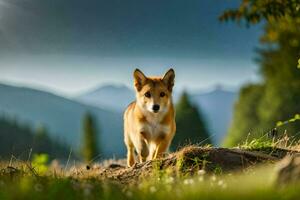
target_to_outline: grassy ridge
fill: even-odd
[[[281,149],[276,147],[281,143],[273,142],[263,143],[259,140],[255,140],[244,144],[242,149],[253,149],[253,152],[240,149],[231,149],[190,146],[172,154],[163,160],[158,160],[140,164],[132,168],[119,167],[119,169],[107,168],[103,165],[95,165],[88,169],[83,165],[73,165],[61,166],[58,164],[49,166],[46,162],[45,155],[39,155],[31,162],[14,161],[0,163],[0,199],[50,199],[62,199],[66,200],[73,199],[118,199],[151,200],[155,199],[162,200],[169,199],[176,200],[187,199],[191,200],[196,199],[209,199],[224,200],[241,199],[286,200],[299,199],[300,184],[280,185],[277,182],[277,175],[278,171],[276,161],[285,156],[282,152],[276,152]],[[236,158],[244,155],[244,161],[249,160],[252,165],[245,166],[237,168],[233,171],[224,170],[226,166],[233,163],[224,161],[232,158]],[[253,155],[264,157],[268,160],[272,157],[271,162],[253,162]],[[210,164],[219,164],[226,164],[219,170],[210,170]],[[151,168],[147,176],[137,170],[143,171],[147,170]],[[127,175],[125,181],[120,179],[122,173]],[[295,146],[289,146],[288,150],[292,151],[296,151]],[[169,163],[169,167],[162,168],[162,163]],[[182,165],[186,166],[185,170],[181,170]],[[259,150],[260,154],[253,154]],[[229,155],[236,157],[225,157]],[[138,171],[140,175],[136,175]]]
[[[96,171],[94,174],[72,173],[68,171],[62,173],[58,173],[54,171],[42,175],[30,170],[27,165],[20,165],[16,168],[12,168],[2,167],[0,175],[0,199],[102,199],[170,199],[216,199],[220,200],[239,199],[298,199],[299,195],[300,185],[294,185],[280,188],[275,184],[276,176],[276,170],[273,165],[256,168],[252,168],[242,173],[224,174],[217,175],[213,174],[206,174],[204,170],[199,170],[197,174],[193,176],[187,175],[174,176],[167,171],[156,170],[151,177],[143,179],[137,184],[121,185],[117,181],[109,180],[101,180]]]

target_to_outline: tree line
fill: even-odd
[[[261,47],[257,49],[257,56],[256,60],[259,65],[259,73],[261,77],[261,82],[245,85],[240,91],[239,98],[235,106],[233,121],[224,142],[224,146],[234,146],[242,142],[247,138],[249,139],[267,136],[269,131],[275,128],[277,123],[284,126],[277,127],[277,132],[279,136],[286,133],[295,139],[299,139],[300,124],[296,119],[300,111],[300,71],[297,67],[300,56],[300,0],[263,0],[259,1],[255,0],[243,0],[238,8],[225,11],[220,19],[224,21],[234,21],[247,26],[253,25],[262,22],[264,25],[264,31],[260,39]],[[292,118],[288,123],[279,123],[285,121]]]
[[[63,142],[56,139],[50,138],[47,130],[44,126],[40,126],[35,130],[31,129],[29,125],[20,123],[16,120],[5,117],[0,117],[0,155],[1,159],[9,159],[13,156],[19,159],[24,160],[30,159],[30,156],[34,154],[44,153],[48,154],[52,158],[61,158],[63,159],[67,157],[70,150],[69,146]]]

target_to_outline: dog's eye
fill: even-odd
[[[160,97],[164,97],[166,94],[163,92],[161,92],[160,95]]]
[[[151,96],[150,92],[146,92],[145,95],[145,97],[150,98]]]

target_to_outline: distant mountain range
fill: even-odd
[[[78,96],[76,99],[80,102],[91,105],[96,106],[101,108],[105,108],[120,112],[124,111],[124,110],[134,99],[134,91],[123,85],[105,85],[93,90],[89,91]]]
[[[203,114],[208,124],[212,139],[216,145],[220,144],[227,131],[229,125],[232,117],[232,112],[234,103],[237,96],[237,93],[225,90],[220,87],[216,87],[215,89],[209,92],[198,92],[190,93],[191,99],[194,104],[197,105],[199,109]],[[126,107],[130,102],[134,100],[134,91],[125,86],[121,85],[117,86],[113,85],[106,85],[85,93],[77,97],[76,100],[84,103],[102,108],[108,108],[120,112],[124,111]],[[177,101],[180,95],[179,93],[175,93],[174,98],[175,102]]]
[[[14,118],[22,123],[29,123],[33,128],[41,124],[47,127],[53,138],[58,138],[72,146],[75,151],[79,151],[80,147],[82,124],[82,118],[86,112],[92,112],[97,119],[101,133],[99,139],[102,149],[103,157],[125,157],[125,147],[123,143],[122,117],[122,113],[126,107],[134,98],[134,91],[124,86],[107,85],[91,91],[72,99],[65,98],[54,94],[38,90],[22,87],[18,87],[0,84],[0,114]],[[219,88],[209,92],[199,92],[190,94],[192,100],[200,109],[207,121],[214,143],[218,145],[226,132],[231,119],[233,105],[236,98],[236,93],[223,90]],[[175,99],[178,99],[178,93],[174,93]]]
[[[14,118],[23,123],[28,123],[34,126],[41,124],[47,127],[52,135],[52,137],[59,138],[72,146],[74,150],[78,151],[80,147],[82,124],[82,119],[85,113],[89,112],[93,113],[99,123],[99,128],[101,131],[101,135],[99,139],[103,152],[103,156],[107,157],[118,156],[124,156],[125,149],[123,142],[122,119],[121,113],[99,108],[94,106],[86,105],[82,103],[62,97],[46,92],[28,88],[11,86],[2,84],[0,84],[0,115],[5,115]]]

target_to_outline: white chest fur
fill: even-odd
[[[160,119],[158,118],[150,118],[152,119],[148,119],[147,123],[144,124],[144,130],[148,133],[149,133],[151,138],[155,138],[162,135],[163,134],[169,134],[170,130],[170,125],[162,124],[160,123]]]

